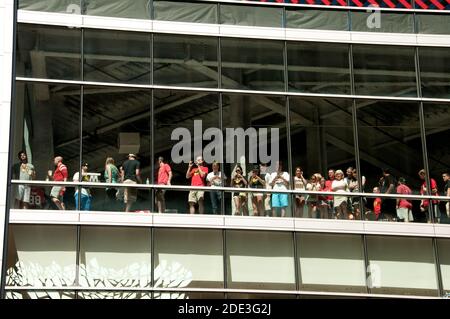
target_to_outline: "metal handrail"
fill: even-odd
[[[11,184],[16,185],[54,186],[78,187],[103,188],[131,188],[153,190],[153,189],[158,190],[158,189],[179,191],[190,191],[194,190],[199,191],[212,191],[256,193],[273,194],[273,193],[299,195],[339,196],[352,197],[385,198],[420,200],[428,199],[446,201],[450,201],[450,197],[431,195],[414,195],[392,194],[372,193],[350,192],[335,192],[296,190],[282,190],[250,188],[243,188],[216,186],[196,186],[145,184],[101,183],[103,182],[64,182],[42,181],[11,180]]]

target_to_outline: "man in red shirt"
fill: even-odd
[[[409,200],[403,199],[399,199],[398,197],[397,202],[397,217],[401,220],[405,221],[406,222],[413,221],[412,211],[412,204]],[[402,177],[401,176],[398,180],[398,185],[396,190],[397,194],[407,195],[411,195],[412,193],[411,189],[406,185],[406,180]]]
[[[191,186],[204,186],[207,184],[205,183],[207,172],[208,174],[208,168],[204,164],[202,156],[197,156],[195,165],[192,161],[189,164],[186,176],[187,179],[191,178]],[[200,214],[204,214],[204,191],[194,190],[189,192],[188,198],[190,214],[195,214],[195,204],[199,203],[198,204]]]
[[[54,173],[53,171],[53,176],[50,176],[51,171],[49,171],[49,177],[53,179],[53,181],[58,182],[62,182],[60,181],[66,182],[68,178],[68,170],[66,166],[62,163],[63,159],[60,155],[54,158],[54,163],[56,167]],[[51,198],[55,205],[61,210],[65,210],[65,206],[63,200],[63,196],[65,192],[65,187],[61,186],[53,186],[50,193]]]
[[[171,167],[166,163],[164,163],[164,158],[159,156],[158,161],[159,166],[157,176],[157,184],[160,185],[171,185],[172,174]],[[156,192],[156,203],[158,208],[158,212],[161,213],[165,212],[165,190],[163,189],[158,189]]]
[[[335,170],[333,169],[329,169],[328,171],[328,175],[329,179],[325,181],[325,187],[326,191],[332,191],[332,186],[331,188],[332,183],[335,178]],[[326,199],[329,209],[329,215],[333,217],[334,215],[334,213],[333,196],[327,196]]]
[[[421,211],[426,213],[428,223],[431,223],[430,212],[434,212],[434,217],[435,215],[437,219],[438,218],[437,214],[436,214],[438,201],[433,199],[432,204],[433,204],[430,208],[430,201],[427,199],[421,201]],[[424,169],[421,169],[418,174],[421,180],[423,180],[423,181],[420,192],[421,195],[426,195],[427,193],[426,177],[426,173]],[[430,178],[431,194],[437,196],[438,196],[438,192],[437,185],[436,181],[432,178]]]

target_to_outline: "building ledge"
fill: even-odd
[[[11,209],[10,214],[10,224],[17,224],[91,225],[104,226],[119,226],[190,228],[225,229],[238,229],[247,230],[305,232],[381,235],[450,238],[450,225],[422,223],[411,223],[368,221],[331,220],[296,218],[261,217],[247,216],[209,215],[169,214],[145,213],[92,212],[41,210],[23,210]]]

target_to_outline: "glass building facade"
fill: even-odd
[[[304,298],[323,296],[340,297],[442,297],[450,292],[450,215],[448,186],[450,182],[450,7],[446,1],[328,1],[324,3],[216,1],[19,1],[14,29],[14,85],[9,146],[7,209],[9,224],[5,239],[4,282],[5,298],[157,298]],[[209,172],[213,172],[213,160],[206,154],[213,154],[220,164],[219,184],[194,185],[188,162],[202,154]],[[129,157],[139,161],[137,183],[125,183]],[[158,160],[162,157],[171,169],[170,184],[160,182],[162,169]],[[107,178],[112,158],[118,173],[116,181]],[[277,170],[281,161],[284,187],[279,188]],[[19,158],[22,151],[28,156],[28,164]],[[264,161],[269,163],[268,174],[263,173]],[[242,180],[236,172],[240,167]]]

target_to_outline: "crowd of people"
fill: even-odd
[[[295,167],[292,185],[290,174],[285,170],[281,161],[277,161],[275,171],[270,172],[266,162],[253,166],[246,175],[241,165],[236,164],[229,179],[220,168],[219,162],[212,162],[210,172],[201,155],[189,163],[185,176],[192,186],[211,187],[211,191],[207,191],[211,204],[212,214],[219,214],[222,210],[222,197],[224,192],[213,189],[222,186],[227,186],[243,189],[232,193],[232,215],[249,215],[258,216],[287,216],[290,196],[284,190],[292,189],[302,191],[333,192],[337,195],[295,194],[292,198],[292,216],[327,219],[367,219],[370,214],[374,220],[403,221],[408,222],[415,221],[413,214],[413,201],[407,199],[395,198],[395,194],[408,195],[414,194],[404,177],[396,178],[388,168],[382,170],[382,174],[371,191],[375,194],[391,194],[392,198],[377,197],[370,199],[363,196],[347,196],[350,192],[365,193],[366,176],[358,177],[356,168],[348,167],[345,173],[341,170],[328,169],[327,178],[318,173],[312,174],[309,178],[305,178],[301,167]],[[117,167],[112,156],[106,159],[103,175],[105,183],[121,183],[129,185],[142,184],[140,161],[135,154],[129,154],[121,166]],[[105,203],[124,202],[125,212],[130,212],[137,199],[138,191],[136,187],[106,187]],[[449,201],[425,200],[420,201],[420,211],[429,222],[432,216],[438,219],[450,217]],[[18,155],[19,162],[13,166],[13,179],[32,181],[36,176],[35,168],[28,160],[27,154],[22,150]],[[205,191],[193,189],[189,192],[187,200],[190,214],[205,214]],[[173,178],[171,166],[160,156],[156,166],[156,184],[170,186]],[[67,182],[69,177],[68,170],[61,156],[55,156],[54,161],[54,169],[47,172],[47,180]],[[90,211],[92,204],[92,195],[89,187],[77,187],[74,196],[76,209]],[[29,208],[31,193],[31,186],[18,184],[15,191],[16,208]],[[50,189],[50,199],[56,208],[62,210],[66,209],[64,202],[65,187],[56,185]],[[155,193],[155,202],[158,213],[166,212],[166,189],[157,189]],[[92,181],[88,163],[83,163],[81,171],[74,174],[71,181],[78,182]],[[417,173],[422,182],[419,192],[422,196],[428,194],[426,172],[422,169]],[[442,195],[450,197],[450,175],[445,171],[442,175],[444,185]],[[434,178],[430,178],[431,195],[439,195],[438,185]],[[277,193],[259,192],[247,192],[248,188],[255,189],[277,190]]]

